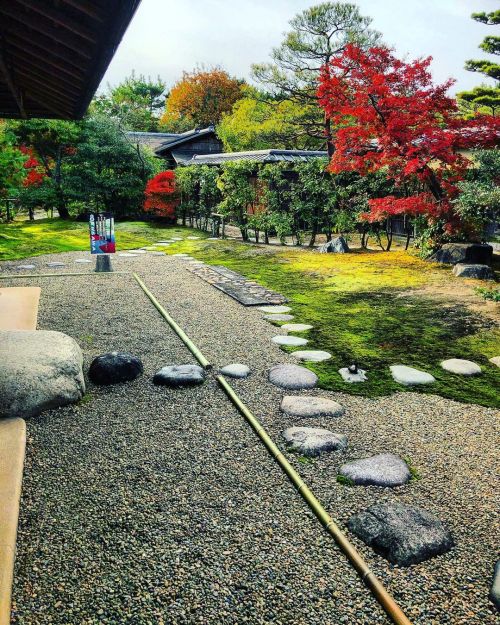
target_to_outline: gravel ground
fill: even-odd
[[[240,416],[211,378],[201,387],[176,390],[152,386],[151,377],[162,365],[195,362],[129,275],[90,275],[84,278],[2,280],[2,285],[42,285],[39,328],[64,331],[76,339],[84,351],[86,369],[95,355],[114,349],[130,351],[143,359],[146,374],[130,384],[104,388],[88,384],[88,394],[81,404],[47,412],[28,422],[28,441],[14,590],[14,623],[71,625],[284,624],[388,624],[387,617]],[[447,554],[404,570],[389,564],[352,536],[352,540],[415,624],[488,625],[499,622],[487,597],[497,550],[498,492],[494,488],[498,413],[490,408],[460,404],[436,396],[404,393],[374,400],[318,390],[307,393],[329,397],[347,407],[343,418],[291,419],[278,411],[283,392],[267,382],[267,369],[281,362],[296,362],[269,339],[277,333],[258,311],[246,309],[187,271],[181,259],[146,255],[135,258],[116,258],[115,268],[137,270],[149,288],[214,364],[248,363],[254,372],[247,380],[230,382],[281,446],[281,430],[292,425],[320,426],[348,435],[348,448],[303,465],[294,454],[288,457],[342,527],[350,515],[377,501],[399,501],[423,506],[450,525],[458,545]],[[389,451],[411,459],[422,478],[397,489],[340,486],[335,479],[337,468],[349,459]],[[34,263],[87,257],[79,252],[32,258]],[[89,266],[71,264],[57,271],[89,272]],[[31,260],[1,264],[2,274]]]

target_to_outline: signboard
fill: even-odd
[[[90,213],[89,218],[90,241],[91,247],[91,254],[104,254],[115,253],[114,217],[109,213]]]

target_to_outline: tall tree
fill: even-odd
[[[487,59],[475,60],[466,60],[465,68],[469,71],[480,73],[496,81],[494,86],[485,84],[477,87],[470,91],[457,93],[457,97],[462,106],[465,110],[482,111],[486,110],[494,115],[500,108],[500,64],[496,61]],[[500,36],[491,35],[484,38],[482,43],[478,46],[485,52],[496,56],[500,55]],[[496,25],[500,24],[500,10],[489,13],[474,13],[470,16],[476,21],[489,25]]]
[[[290,22],[291,30],[286,35],[281,45],[273,49],[271,55],[273,62],[253,65],[253,77],[276,97],[299,104],[307,114],[295,121],[298,133],[314,139],[320,148],[326,146],[331,155],[333,151],[333,139],[330,119],[318,108],[316,95],[321,68],[342,52],[350,42],[364,49],[374,45],[380,40],[380,34],[370,28],[371,18],[362,16],[356,4],[337,2],[328,2],[309,8],[295,16]]]
[[[16,145],[16,137],[8,128],[5,122],[0,119],[0,198],[7,197],[17,190],[21,185],[26,174],[26,169],[24,165],[28,157]]]
[[[153,132],[158,130],[160,111],[164,108],[166,85],[159,77],[155,80],[141,75],[137,76],[133,73],[114,88],[108,86],[108,92],[95,97],[90,108],[92,114],[105,115],[118,121],[121,127],[127,130],[134,131]]]
[[[241,88],[244,84],[242,80],[232,77],[219,67],[208,70],[199,69],[189,73],[185,72],[181,80],[177,82],[171,90],[166,102],[166,108],[161,120],[162,127],[168,131],[181,132],[197,126],[205,127],[218,124],[224,113],[229,113],[234,103],[243,96]]]

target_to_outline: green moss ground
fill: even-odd
[[[407,390],[392,380],[388,367],[392,364],[404,364],[426,370],[434,375],[437,382],[431,386],[412,389],[424,393],[434,393],[460,401],[500,407],[500,369],[487,361],[490,357],[500,355],[500,331],[494,323],[456,301],[442,302],[428,295],[429,287],[441,285],[452,279],[449,268],[422,261],[409,253],[365,251],[344,255],[321,255],[305,249],[257,247],[233,241],[205,241],[208,235],[185,228],[163,227],[137,222],[125,222],[116,225],[118,249],[126,249],[151,244],[163,238],[195,234],[203,238],[197,241],[182,241],[168,247],[167,253],[188,252],[207,263],[224,265],[288,297],[297,323],[309,323],[315,327],[307,335],[310,349],[324,349],[332,353],[332,360],[306,365],[319,375],[321,388],[374,397]],[[87,224],[45,220],[40,222],[0,226],[0,260],[8,260],[54,252],[89,249]],[[467,378],[444,372],[439,365],[442,359],[460,357],[475,361],[484,368],[481,376]],[[368,382],[357,385],[346,385],[338,374],[338,368],[354,362],[368,371]]]

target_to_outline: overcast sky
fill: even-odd
[[[280,44],[284,32],[288,30],[288,21],[297,13],[320,2],[308,0],[143,0],[101,84],[101,90],[109,83],[116,84],[133,71],[154,77],[160,75],[169,87],[179,79],[183,71],[202,65],[206,67],[221,66],[233,75],[249,79],[251,63],[267,61],[271,48]],[[483,75],[467,72],[462,68],[467,58],[481,58],[485,54],[477,48],[485,35],[498,33],[498,27],[486,26],[469,19],[471,12],[498,10],[498,0],[357,0],[363,14],[373,18],[373,27],[381,32],[386,43],[394,47],[398,55],[413,58],[430,55],[434,58],[432,69],[435,79],[440,82],[452,77],[458,80],[452,92],[471,88],[483,81]]]

